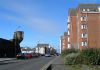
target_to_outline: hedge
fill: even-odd
[[[64,56],[65,62],[65,64],[87,64],[96,65],[100,65],[100,49],[92,48],[88,49],[85,49],[80,51],[76,53],[77,52],[71,52],[70,50],[65,53],[67,55],[65,56],[64,54],[65,58]]]

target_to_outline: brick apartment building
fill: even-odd
[[[68,41],[67,43],[68,36],[67,31],[66,33],[65,31],[63,36],[61,36],[60,45],[60,52],[61,52],[66,49],[67,49]]]
[[[87,48],[100,48],[100,4],[79,4],[77,8],[70,8],[69,11],[68,15],[69,13],[68,20],[68,30],[67,34],[68,32],[67,39],[69,39],[65,42],[69,42],[68,43],[67,47],[70,48],[82,49]]]
[[[72,47],[80,49],[87,48],[100,48],[100,4],[79,4],[77,8],[75,9],[71,9],[69,10],[68,25],[68,35],[69,33],[68,38],[68,43],[69,41],[68,46],[69,47],[73,48]]]

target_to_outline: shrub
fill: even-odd
[[[85,60],[83,61],[87,61],[89,65],[90,64],[95,65],[100,65],[100,49],[92,48],[88,49],[85,49],[80,52],[82,56],[83,56]]]
[[[76,61],[76,59],[79,54],[80,53],[72,53],[68,54],[64,59],[65,59],[65,64],[77,64]]]
[[[100,65],[100,49],[92,48],[88,49],[86,49],[79,51],[81,52],[76,51],[68,50],[64,53],[65,59],[64,57],[65,61],[65,64],[87,64],[96,65]],[[65,57],[65,55],[66,55],[66,56]]]
[[[64,56],[65,56],[71,53],[77,53],[79,51],[75,49],[66,49],[62,51],[61,55]]]

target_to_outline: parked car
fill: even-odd
[[[16,58],[19,59],[28,59],[32,58],[32,54],[26,53],[20,53],[16,55]]]
[[[19,59],[25,59],[25,54],[24,53],[20,53],[16,55],[16,58]]]
[[[39,54],[37,53],[32,53],[32,57],[34,58],[35,57],[39,57]]]
[[[51,57],[51,55],[49,54],[45,54],[45,57]]]
[[[32,58],[32,54],[30,53],[28,53],[25,55],[27,59],[31,59]]]
[[[57,56],[61,55],[58,53],[53,54],[56,56]]]

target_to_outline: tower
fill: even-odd
[[[24,32],[22,31],[16,31],[15,33],[14,31],[13,41],[15,49],[15,54],[21,53],[20,44],[23,39],[24,35]]]

